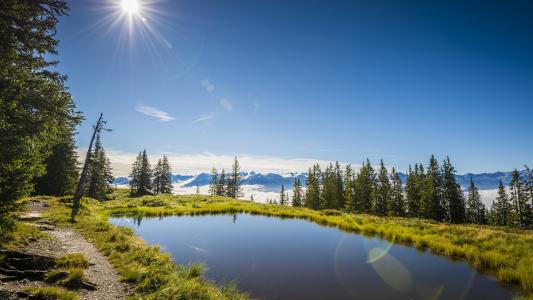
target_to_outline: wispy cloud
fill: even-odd
[[[219,102],[222,107],[227,110],[230,111],[234,108],[233,107],[230,101],[226,98],[221,98]]]
[[[174,117],[170,115],[166,112],[153,107],[147,106],[142,104],[138,104],[135,108],[136,111],[157,119],[160,121],[165,122],[171,121],[175,119]]]
[[[196,119],[191,122],[191,124],[199,123],[204,122],[210,121],[211,120],[215,118],[215,114],[213,113],[209,113],[202,115]]]
[[[215,85],[211,83],[208,79],[203,79],[201,82],[202,87],[209,93],[210,93],[214,92],[215,88]]]

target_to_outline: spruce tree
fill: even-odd
[[[110,162],[106,154],[102,144],[100,134],[97,133],[95,145],[88,170],[89,177],[86,194],[88,196],[100,200],[104,200],[107,198],[107,194],[111,191],[111,185],[114,180],[111,170]]]
[[[501,179],[499,180],[498,195],[496,201],[493,205],[492,210],[493,208],[493,215],[494,225],[501,226],[513,226],[512,221],[516,218],[513,218],[512,213],[512,207],[510,202],[506,190]]]
[[[320,193],[321,195],[320,186],[320,179],[321,175],[320,166],[317,164],[310,169],[309,168],[308,177],[306,183],[305,204],[306,207],[317,210],[320,209]]]
[[[482,224],[486,223],[486,209],[481,200],[478,189],[475,185],[471,177],[468,195],[466,211],[466,218],[469,223],[474,224]]]
[[[410,164],[407,174],[406,185],[405,189],[406,189],[407,213],[408,216],[413,217],[420,217],[420,198],[421,198],[419,189],[418,174],[418,164],[415,164],[415,170],[413,171]]]
[[[72,98],[65,85],[66,77],[59,73],[55,67],[57,63],[53,56],[57,54],[56,24],[61,16],[67,15],[68,7],[65,1],[52,0],[19,1],[15,0],[3,0],[0,5],[0,183],[0,217],[14,208],[15,201],[33,191],[35,177],[42,177],[46,171],[45,159],[51,154],[54,146],[64,142],[65,133],[71,134],[81,121],[81,114],[76,111]],[[52,193],[63,193],[60,188]]]
[[[167,194],[171,194],[173,190],[172,177],[172,172],[171,168],[169,164],[168,157],[164,155],[161,163],[160,188],[160,193]]]
[[[456,180],[455,173],[456,173],[454,168],[450,161],[449,157],[443,162],[443,191],[442,195],[445,208],[447,212],[446,217],[447,221],[454,223],[463,223],[465,220],[465,204],[464,195],[460,186]]]
[[[213,196],[216,195],[217,195],[218,175],[217,169],[213,167],[211,171],[211,177],[209,185],[209,194]]]
[[[437,160],[434,155],[432,155],[427,171],[426,175],[423,182],[423,186],[421,204],[422,216],[428,219],[432,219],[436,221],[443,221],[445,218],[445,213],[444,206],[442,202],[442,174],[438,164]]]
[[[343,173],[341,169],[340,165],[338,161],[336,161],[335,166],[334,172],[335,186],[335,197],[336,199],[335,208],[341,210],[339,209],[344,209],[345,206],[344,191],[345,188],[344,183]]]
[[[394,167],[392,169],[392,183],[390,195],[390,200],[388,203],[388,214],[392,216],[405,216],[405,205],[403,193],[402,182],[398,173]]]
[[[237,157],[235,157],[233,163],[231,172],[228,177],[227,182],[227,189],[226,187],[227,194],[226,196],[236,199],[242,196],[242,189],[241,187],[242,183],[240,171],[240,166]]]
[[[220,177],[219,177],[216,189],[216,195],[219,196],[227,196],[226,186],[227,186],[225,171],[224,168],[221,172]]]
[[[43,176],[35,178],[35,195],[41,195],[62,196],[74,193],[79,175],[79,172],[77,160],[77,155],[75,150],[75,146],[72,134],[68,133],[65,137],[65,140],[59,143],[52,148],[51,155],[46,158],[44,162],[46,167],[46,172]]]
[[[162,177],[162,163],[161,159],[158,159],[157,163],[153,171],[153,183],[152,181],[153,190],[155,194],[159,194],[161,193]]]
[[[516,218],[515,222],[515,226],[523,228],[528,228],[529,219],[529,207],[527,191],[526,190],[519,171],[515,169],[512,173],[512,177],[509,184],[510,196],[510,200],[513,204]]]
[[[350,164],[346,166],[344,181],[344,193],[345,209],[349,212],[355,212],[355,200],[354,181],[354,177],[353,170]]]
[[[376,187],[374,200],[373,205],[373,213],[377,215],[382,216],[386,215],[391,191],[391,186],[388,175],[388,171],[385,166],[383,160],[381,160],[379,174],[377,179],[377,183]]]
[[[322,174],[321,183],[321,189],[319,209],[332,209],[336,208],[337,201],[336,196],[337,193],[336,182],[333,165],[329,164],[326,168]]]
[[[361,168],[355,181],[355,211],[358,213],[371,213],[374,201],[375,196],[376,182],[376,175],[374,170],[369,160],[367,158],[366,165],[364,162]]]
[[[287,201],[286,197],[284,185],[282,183],[281,187],[280,196],[280,205],[286,205],[287,203]]]
[[[132,172],[130,174],[130,192],[132,196],[140,196],[152,193],[152,176],[153,176],[146,150],[143,150],[143,152],[140,152],[135,161],[132,168]]]
[[[303,206],[303,193],[301,183],[299,178],[297,177],[296,176],[295,181],[293,187],[292,207],[299,207]]]

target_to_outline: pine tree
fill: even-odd
[[[312,209],[320,209],[320,193],[321,195],[320,186],[320,181],[321,173],[320,166],[317,164],[310,169],[309,168],[308,177],[306,183],[306,187],[307,187],[305,195],[305,206]]]
[[[155,194],[159,194],[161,193],[162,179],[162,163],[161,159],[158,159],[158,161],[153,171],[153,183],[152,181],[153,190]]]
[[[496,201],[493,205],[493,215],[494,225],[501,226],[512,226],[512,220],[515,220],[512,216],[512,209],[507,193],[503,184],[502,180],[500,178],[498,190],[498,195]]]
[[[227,181],[227,194],[226,196],[237,199],[237,198],[242,196],[242,191],[241,187],[242,183],[239,163],[237,157],[235,157],[233,162],[232,169]]]
[[[437,161],[433,154],[432,156],[427,170],[427,172],[423,182],[423,186],[421,204],[422,216],[428,219],[432,219],[436,221],[443,221],[445,218],[445,213],[444,206],[442,202],[442,174]]]
[[[211,177],[209,185],[209,194],[213,196],[216,195],[217,195],[218,175],[217,169],[213,167],[211,173]]]
[[[463,223],[465,220],[465,204],[464,195],[460,186],[456,180],[455,174],[455,170],[450,161],[449,157],[443,162],[443,195],[442,193],[445,210],[447,211],[446,216],[447,221],[453,223]]]
[[[529,219],[528,223],[530,226],[533,225],[533,173],[527,165],[524,166],[526,171],[527,179],[525,183],[529,198]]]
[[[334,168],[332,164],[329,164],[326,168],[322,174],[320,200],[319,209],[332,209],[336,208],[337,201],[336,197],[337,191],[336,184],[336,180],[334,172]]]
[[[86,195],[99,200],[104,200],[107,198],[107,194],[111,191],[111,184],[113,183],[114,179],[111,172],[110,162],[105,153],[101,140],[100,134],[97,133],[95,145],[88,171],[89,177]]]
[[[160,193],[167,194],[171,194],[173,190],[172,177],[172,172],[171,168],[169,164],[168,158],[165,154],[162,159],[161,170],[161,179]]]
[[[376,175],[374,170],[369,160],[367,159],[366,163],[367,164],[363,163],[362,167],[355,181],[355,193],[356,197],[355,206],[355,211],[358,213],[371,213],[375,197],[376,183]]]
[[[383,160],[381,160],[379,174],[378,176],[373,206],[373,210],[374,214],[382,216],[386,215],[391,191],[391,186],[388,175],[388,171],[385,166]]]
[[[130,192],[132,196],[140,196],[148,194],[151,194],[152,186],[152,172],[146,151],[147,150],[143,150],[143,152],[140,152],[136,159],[133,165],[131,174],[130,175]]]
[[[512,173],[512,177],[509,184],[510,196],[510,200],[513,204],[516,218],[515,222],[515,226],[523,228],[527,228],[529,220],[529,208],[527,191],[526,190],[519,171],[515,169]]]
[[[353,170],[351,166],[352,165],[347,165],[346,168],[344,180],[344,193],[345,209],[349,212],[355,212],[355,200],[354,181],[354,177]]]
[[[413,171],[410,164],[407,174],[406,185],[405,189],[406,189],[407,213],[408,216],[413,217],[420,217],[420,192],[418,188],[420,184],[417,182],[418,178],[418,164],[415,164],[415,170]]]
[[[43,195],[62,196],[74,193],[79,175],[77,159],[77,155],[75,150],[75,146],[72,134],[65,134],[65,140],[53,147],[51,155],[45,159],[46,171],[45,175],[35,178],[35,195]]]
[[[292,207],[302,207],[303,205],[303,195],[301,183],[299,178],[297,177],[296,176],[295,181],[293,187]]]
[[[341,210],[339,209],[344,209],[345,205],[344,192],[345,185],[344,187],[343,173],[340,166],[338,160],[335,164],[334,174],[335,178],[335,197],[336,199],[335,208]]]
[[[287,203],[287,201],[286,197],[284,185],[282,183],[281,187],[280,196],[280,205],[286,205]]]
[[[405,216],[405,205],[402,187],[402,182],[399,175],[394,167],[392,169],[392,183],[390,195],[390,200],[388,203],[388,214],[394,216]]]
[[[466,218],[469,223],[474,224],[482,224],[486,223],[486,209],[481,200],[478,189],[475,185],[472,178],[471,179],[468,194],[467,204],[466,211]]]
[[[226,179],[225,170],[223,169],[218,180],[218,182],[216,188],[216,195],[219,196],[227,196],[226,186],[227,184]]]
[[[60,17],[67,14],[68,7],[65,1],[51,0],[19,1],[12,0],[3,0],[0,5],[0,157],[0,217],[15,208],[15,201],[33,191],[35,177],[42,177],[46,171],[45,159],[51,154],[54,146],[64,142],[65,133],[72,134],[76,125],[81,122],[81,114],[76,112],[73,100],[65,85],[66,78],[53,67],[58,63],[52,56],[57,54],[56,25]]]

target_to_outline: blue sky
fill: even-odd
[[[78,107],[87,119],[79,129],[78,144],[82,148],[87,146],[92,123],[102,111],[114,132],[104,134],[104,146],[115,154],[132,154],[144,148],[154,154],[231,156],[238,155],[287,159],[301,158],[359,163],[367,157],[376,163],[380,158],[404,171],[410,163],[426,161],[433,152],[442,159],[449,154],[460,173],[505,170],[532,164],[533,58],[533,2],[525,1],[249,1],[215,0],[140,1],[139,14],[121,16],[120,0],[70,1],[70,16],[62,18],[58,27],[60,71],[69,76],[68,84]]]

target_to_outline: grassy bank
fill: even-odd
[[[113,200],[102,203],[91,200],[84,200],[82,214],[74,226],[97,245],[99,249],[109,256],[124,280],[135,285],[137,295],[152,298],[164,298],[170,295],[181,295],[186,298],[247,298],[232,288],[217,287],[201,278],[201,267],[196,265],[188,267],[175,265],[168,254],[161,253],[158,248],[148,246],[134,236],[131,230],[110,225],[107,221],[108,215],[128,213],[149,216],[182,215],[187,214],[246,213],[280,217],[305,219],[323,225],[334,226],[346,231],[372,236],[378,236],[387,240],[423,249],[428,249],[437,254],[463,259],[479,269],[494,273],[501,282],[518,285],[527,297],[533,297],[533,232],[513,229],[468,225],[446,225],[418,219],[398,218],[383,218],[374,216],[346,214],[338,211],[314,211],[309,209],[260,204],[244,201],[238,201],[221,197],[209,197],[198,195],[186,195],[180,196],[164,195],[128,198],[126,192],[119,190],[112,195]],[[68,225],[68,205],[55,200],[57,205],[52,205],[51,218]]]

